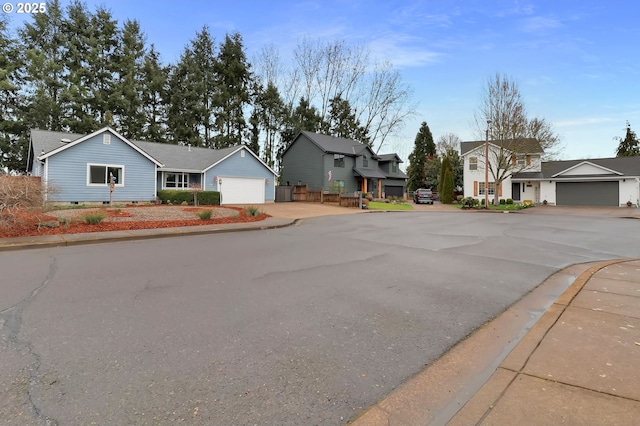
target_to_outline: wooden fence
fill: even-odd
[[[360,206],[359,201],[359,196],[348,196],[337,193],[324,192],[320,190],[309,190],[307,185],[295,185],[293,188],[293,201],[300,201],[335,204],[346,207],[354,207],[358,208]]]

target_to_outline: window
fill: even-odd
[[[363,167],[368,167],[368,158],[365,156],[363,156]]]
[[[345,166],[344,155],[338,154],[334,154],[334,166],[336,167],[340,167],[344,168]]]
[[[477,170],[478,162],[478,158],[476,157],[470,157],[469,160],[469,170]]]
[[[189,173],[165,173],[164,188],[179,189],[185,189],[189,187]]]
[[[124,166],[110,165],[88,164],[87,173],[87,185],[108,185],[110,178],[112,178],[116,186],[124,186]]]
[[[517,158],[517,165],[522,166],[526,165],[525,164],[525,155],[518,155]]]
[[[392,163],[391,161],[391,167],[392,173],[397,173],[397,167],[398,169],[397,162],[393,161]]]
[[[103,134],[103,144],[106,145],[110,145],[111,139],[111,135],[107,133]]]
[[[496,187],[495,182],[489,182],[488,185],[488,195],[495,195],[495,189]],[[481,195],[485,195],[485,182],[479,182],[478,185],[478,194]]]

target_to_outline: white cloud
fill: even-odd
[[[429,49],[424,41],[416,37],[400,34],[388,34],[372,41],[368,44],[372,57],[378,60],[388,60],[396,67],[415,67],[422,66],[427,64],[439,62],[442,54]]]

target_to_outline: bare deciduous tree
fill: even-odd
[[[480,106],[474,115],[476,131],[480,136],[479,140],[484,140],[487,136],[491,144],[486,159],[485,150],[479,150],[479,156],[482,160],[481,165],[488,164],[489,173],[492,177],[491,182],[495,182],[494,203],[497,204],[499,200],[499,193],[498,189],[501,183],[513,174],[529,170],[533,170],[537,163],[526,156],[538,153],[542,144],[531,135],[530,129],[541,124],[540,129],[550,127],[542,120],[537,118],[533,120],[535,126],[531,127],[527,117],[525,105],[517,82],[509,77],[496,74],[488,79]],[[541,137],[543,133],[535,133]]]
[[[447,133],[440,136],[436,143],[436,151],[439,156],[442,157],[448,154],[453,151],[459,152],[461,140],[457,134],[453,133]]]
[[[389,62],[373,63],[369,58],[369,51],[362,45],[349,46],[344,41],[326,42],[314,41],[307,37],[299,42],[293,53],[294,63],[289,70],[274,65],[279,57],[273,48],[267,47],[260,54],[260,58],[256,61],[257,71],[264,78],[271,75],[289,111],[293,111],[294,105],[298,98],[303,98],[316,108],[323,120],[327,123],[331,110],[331,101],[337,98],[347,101],[350,106],[356,122],[360,123],[376,152],[384,145],[388,137],[401,129],[406,119],[415,113],[415,106],[411,102],[411,91],[409,86],[403,82],[400,74]],[[276,73],[282,73],[277,77],[272,75]]]

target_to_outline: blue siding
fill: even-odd
[[[67,201],[90,202],[109,201],[109,185],[99,186],[87,186],[88,164],[103,164],[124,166],[124,186],[116,186],[113,193],[113,201],[149,201],[155,197],[155,164],[118,138],[112,134],[110,145],[103,144],[103,134],[100,134],[51,156],[47,160],[47,183],[54,188],[54,192],[49,196],[49,201]]]
[[[219,190],[217,185],[214,181],[214,176],[223,177],[252,178],[261,178],[269,181],[265,187],[265,201],[275,201],[275,184],[276,176],[266,167],[250,153],[246,150],[239,150],[212,168],[205,172],[205,190],[215,191]],[[245,151],[243,158],[242,151]]]
[[[319,190],[326,181],[326,173],[330,169],[324,169],[323,164],[324,152],[304,135],[300,135],[285,153],[282,160],[283,166],[280,172],[280,183],[285,186],[288,181],[290,185],[303,184],[307,184],[311,190]],[[333,154],[331,154],[332,161],[331,165],[333,165]]]

